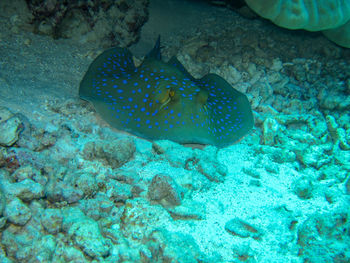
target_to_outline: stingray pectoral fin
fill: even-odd
[[[125,48],[116,47],[107,50],[102,53],[92,62],[84,76],[80,84],[79,93],[80,98],[91,101],[91,97],[96,99],[96,92],[94,88],[100,84],[99,82],[105,78],[110,78],[113,76],[123,76],[127,72],[132,72],[136,69],[132,59],[132,55],[130,51]]]
[[[216,144],[219,146],[224,146],[229,145],[239,140],[251,130],[254,124],[254,120],[251,107],[247,97],[242,93],[232,87],[229,83],[219,76],[215,74],[209,74],[197,81],[200,83],[207,83],[201,88],[208,91],[207,103],[205,105],[209,115],[212,120],[213,127],[211,128],[217,130],[216,139]],[[202,99],[206,97],[202,97]]]

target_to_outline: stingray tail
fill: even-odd
[[[159,35],[156,42],[154,48],[145,56],[148,58],[152,58],[156,59],[161,60],[160,42],[160,35]]]

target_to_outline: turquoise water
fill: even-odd
[[[29,1],[25,2],[1,1],[0,61],[0,262],[282,262],[349,262],[350,126],[350,50],[336,45],[318,32],[294,31],[281,28],[241,8],[242,1],[230,7],[223,1],[152,1],[121,1],[115,4],[108,1],[85,4]],[[175,56],[195,80],[213,72],[248,99],[255,123],[238,142],[222,147],[217,144],[183,144],[172,138],[199,138],[200,129],[178,129],[175,137],[167,137],[168,133],[158,134],[150,140],[139,134],[110,126],[94,106],[79,98],[79,85],[90,65],[99,54],[113,46],[128,47],[134,56],[130,59],[138,68],[160,33],[162,39],[160,46],[163,62]],[[165,93],[170,99],[159,97],[166,108],[177,96],[171,90]],[[208,110],[206,93],[201,92],[198,103]],[[178,109],[190,114],[192,109],[182,101]],[[226,122],[220,112],[217,104],[215,122]]]

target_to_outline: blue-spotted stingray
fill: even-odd
[[[154,140],[168,139],[179,143],[208,144],[222,147],[230,145],[246,135],[253,126],[253,115],[248,99],[244,94],[236,90],[217,74],[208,74],[199,79],[192,77],[178,60],[174,56],[166,63],[161,60],[160,43],[159,37],[154,48],[148,53],[140,66],[135,68],[131,53],[128,49],[117,47],[106,50],[93,61],[80,84],[79,95],[83,99],[91,102],[100,116],[112,126],[143,138]]]

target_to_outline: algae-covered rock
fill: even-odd
[[[108,185],[106,194],[107,194],[108,197],[115,202],[124,202],[127,200],[132,198],[133,196],[132,185],[121,183],[115,180],[111,180]]]
[[[274,145],[275,143],[275,138],[277,135],[279,129],[279,125],[277,121],[275,119],[271,118],[266,118],[263,124],[263,143],[266,145]]]
[[[201,159],[198,163],[196,167],[196,170],[205,176],[209,181],[216,182],[223,182],[225,177],[227,173],[227,167],[224,165],[219,163],[219,162],[211,160],[211,161],[203,159]]]
[[[309,216],[307,220],[300,225],[297,232],[297,242],[300,247],[299,253],[304,262],[319,262],[323,263],[334,262],[350,262],[350,249],[349,247],[350,239],[349,235],[344,235],[344,231],[346,234],[350,228],[349,212],[347,204],[346,206],[341,207],[334,211],[318,213]]]
[[[340,149],[345,150],[350,150],[350,146],[348,143],[347,136],[345,130],[342,128],[340,128],[336,121],[334,117],[330,115],[327,115],[326,117],[326,121],[329,133],[332,140],[335,145],[340,147]]]
[[[180,189],[176,182],[168,175],[163,174],[159,174],[155,176],[154,176],[148,188],[148,198],[152,201],[158,202],[159,203],[166,207],[169,206],[176,206],[181,204],[182,196],[181,190]]]
[[[4,195],[2,187],[0,187],[0,218],[3,214],[3,212],[5,208],[6,202],[5,195]]]
[[[52,259],[53,253],[54,255],[55,249],[57,244],[56,239],[57,238],[52,235],[44,235],[38,240],[34,243],[32,247],[31,256],[38,258],[43,262],[53,262]]]
[[[64,242],[64,239],[61,235],[57,245],[51,262],[87,262],[86,257],[82,251],[75,247],[70,246]]]
[[[294,151],[296,154],[298,160],[303,164],[307,166],[311,166],[317,168],[317,169],[326,164],[330,163],[332,159],[331,152],[332,148],[332,144],[316,145],[309,145],[304,143],[304,144],[301,143],[296,146],[295,145]]]
[[[112,142],[97,140],[99,141],[91,141],[85,144],[83,151],[83,156],[87,159],[92,161],[97,160],[102,161],[108,165],[112,166],[113,168],[117,168],[121,166],[130,160],[133,156],[136,150],[134,141],[130,138],[124,138]]]
[[[75,175],[76,178],[75,183],[75,187],[83,191],[85,197],[90,197],[97,193],[98,189],[99,189],[95,176],[89,173],[80,173]]]
[[[273,161],[278,163],[293,162],[296,160],[296,155],[292,150],[287,147],[283,149],[279,147],[275,147],[263,145],[259,145],[257,150],[262,153],[267,154],[270,156]]]
[[[13,195],[19,198],[23,201],[27,201],[26,202],[43,197],[44,195],[44,189],[42,185],[33,181],[34,180],[28,179],[23,180],[17,183],[9,184],[6,189],[6,193],[9,195]]]
[[[167,211],[171,214],[171,217],[175,220],[203,220],[205,219],[207,214],[206,211],[206,205],[203,203],[195,201],[191,199],[184,199],[181,204],[182,205],[171,207],[166,207]]]
[[[162,262],[167,261],[173,262],[177,262],[196,263],[200,261],[205,262],[220,262],[218,261],[207,261],[205,256],[203,255],[195,241],[192,236],[178,232],[171,232],[164,229],[159,229],[152,233],[152,235],[148,238],[159,245],[159,251],[157,251],[162,259],[161,260]],[[162,252],[159,254],[161,248]]]
[[[302,178],[298,178],[294,183],[293,190],[294,192],[299,198],[304,199],[308,199],[312,197],[312,193],[314,188],[312,181],[308,178],[306,177],[300,177]]]
[[[0,146],[11,146],[18,141],[20,132],[22,131],[24,127],[20,118],[12,113],[11,111],[4,107],[0,107]]]
[[[97,222],[87,218],[72,224],[68,231],[68,235],[72,240],[74,244],[82,249],[88,256],[93,257],[97,257],[106,256],[109,252],[110,248],[110,244],[101,234],[101,232]]]
[[[242,238],[246,238],[251,237],[255,239],[259,239],[262,234],[262,231],[257,227],[245,221],[238,218],[234,218],[225,223],[225,230],[229,233],[235,236],[238,236]]]
[[[45,186],[45,194],[48,199],[52,202],[60,202],[65,201],[70,204],[78,201],[83,198],[84,194],[84,192],[80,189],[75,187],[70,183],[75,180],[61,181],[58,180],[52,176],[51,177],[48,182]]]
[[[64,4],[59,1],[42,1],[28,0],[26,2],[32,18],[33,31],[36,33],[49,35],[55,38],[70,38],[79,40],[83,42],[93,42],[108,46],[119,44],[125,46],[131,45],[139,38],[140,30],[143,24],[147,21],[148,15],[147,8],[149,1],[145,0],[138,1],[134,0],[128,0],[114,1],[110,0],[84,1],[66,1]]]
[[[31,211],[27,205],[23,203],[20,199],[16,198],[13,199],[13,200],[8,203],[7,204],[4,213],[5,216],[7,216],[9,221],[14,224],[23,226],[27,223],[32,216],[32,215]]]
[[[47,231],[51,234],[55,234],[59,232],[62,228],[63,215],[60,209],[50,208],[46,209],[45,210],[41,216],[41,223],[45,229]]]
[[[132,236],[135,241],[141,241],[148,237],[158,228],[171,225],[172,220],[169,214],[162,206],[158,205],[150,205],[148,201],[142,198],[136,198],[131,200],[127,200],[121,218],[120,229],[123,234],[128,236]]]

